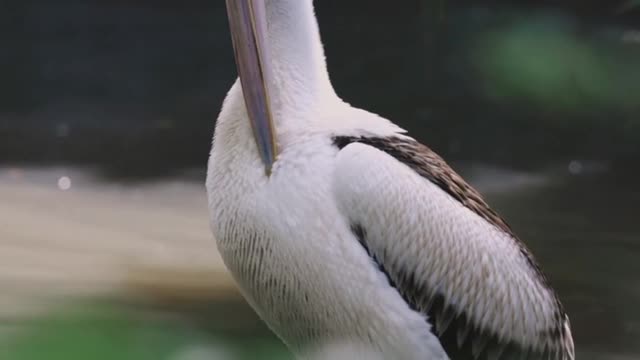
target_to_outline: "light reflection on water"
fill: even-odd
[[[463,168],[462,172],[487,195],[488,200],[507,220],[532,250],[557,290],[570,316],[579,359],[630,359],[640,357],[640,263],[640,229],[638,222],[640,211],[640,192],[633,183],[606,173],[577,176],[565,174],[516,174],[490,168]],[[92,207],[109,206],[114,215],[107,224],[103,218],[99,226],[108,226],[110,232],[121,225],[134,236],[140,236],[157,248],[159,242],[167,241],[163,257],[169,256],[179,248],[183,249],[174,261],[186,263],[195,259],[182,248],[191,248],[195,253],[214,250],[208,230],[204,190],[201,182],[175,180],[145,184],[119,184],[116,191],[109,185],[94,185],[96,179],[78,170],[29,170],[14,168],[0,171],[0,191],[8,195],[10,187],[19,184],[26,202],[40,201],[39,206],[45,208],[47,199],[73,199],[72,206],[88,206],[81,216],[75,213],[76,218],[86,222]],[[235,306],[229,311],[198,310],[208,312],[206,323],[199,319],[193,323],[198,327],[216,327],[216,323],[229,323],[229,317],[244,318],[241,329],[235,328],[232,333],[251,334],[264,334],[266,330],[246,306]],[[63,237],[50,233],[52,228],[41,230],[41,246],[51,237],[60,245]],[[58,188],[63,177],[74,181],[67,194],[62,194]],[[63,229],[70,238],[75,233],[74,222],[66,222]],[[136,231],[136,224],[146,227],[152,225],[161,229],[154,231]],[[5,233],[0,240],[0,248],[13,240]],[[145,253],[143,241],[133,247],[138,254]],[[25,226],[29,225],[28,214],[19,214]],[[59,195],[50,197],[42,188],[49,188]],[[190,319],[201,317],[192,312],[181,314]],[[24,228],[24,235],[37,236],[37,232]],[[33,186],[38,198],[25,196],[32,191],[28,186]],[[12,193],[12,201],[20,201],[20,193]],[[77,227],[87,234],[86,224],[79,223]],[[117,217],[119,211],[125,211],[126,217]],[[200,256],[200,265],[209,258]],[[83,242],[83,252],[91,251]],[[57,203],[57,208],[64,213],[64,207]],[[172,229],[163,235],[162,228]],[[70,246],[77,246],[77,242],[70,241]],[[185,238],[173,239],[183,233]],[[40,282],[46,287],[46,278]],[[156,218],[154,212],[162,213]],[[11,209],[4,209],[7,215]],[[140,220],[130,219],[139,216]]]

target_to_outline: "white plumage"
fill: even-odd
[[[399,350],[415,348],[418,355],[433,347],[432,352],[442,352],[441,347],[430,335],[429,326],[422,316],[410,310],[400,296],[373,264],[370,257],[354,237],[347,218],[339,214],[333,184],[338,149],[331,144],[331,132],[321,129],[310,131],[282,149],[271,176],[266,179],[251,138],[251,131],[247,121],[221,122],[217,126],[207,183],[213,230],[222,256],[248,300],[260,315],[281,338],[296,351],[303,351],[308,346],[319,343],[348,340],[355,342],[370,338],[375,339],[380,347],[388,350],[395,346]],[[229,142],[238,144],[217,152],[218,145]],[[240,97],[230,97],[225,105],[224,114],[233,101]]]
[[[323,346],[344,344],[378,351],[393,359],[431,359],[464,358],[466,351],[476,358],[507,358],[513,354],[528,354],[534,358],[573,359],[573,346],[568,321],[557,298],[524,247],[484,209],[484,201],[474,199],[475,193],[446,176],[452,170],[436,161],[436,171],[430,175],[428,166],[420,169],[421,155],[396,144],[419,145],[397,126],[378,116],[350,106],[338,98],[330,85],[311,0],[265,0],[273,83],[269,84],[279,154],[267,176],[252,131],[240,83],[236,82],[227,96],[216,126],[207,179],[211,225],[220,253],[247,300],[272,329],[300,357]]]

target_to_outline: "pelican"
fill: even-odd
[[[336,95],[329,78],[312,0],[226,0],[239,79],[233,84],[223,104],[215,129],[206,182],[212,231],[225,264],[249,304],[297,357],[303,358],[319,347],[344,344],[374,351],[387,359],[575,359],[569,319],[557,296],[531,254],[509,226],[440,156],[408,135],[405,130],[377,115],[351,106]]]

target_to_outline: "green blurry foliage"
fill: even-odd
[[[187,325],[189,319],[143,315],[130,309],[92,304],[75,304],[23,325],[18,332],[5,339],[0,339],[0,359],[21,360],[213,360],[283,359],[290,358],[282,345],[269,338],[206,334]]]
[[[7,359],[18,360],[69,360],[78,359],[111,360],[118,359],[122,360],[167,359],[169,354],[175,351],[186,341],[184,333],[174,327],[159,327],[147,322],[137,320],[125,311],[107,307],[93,308],[84,308],[66,309],[47,316],[25,325],[25,329],[9,341],[5,349],[8,354]]]
[[[480,34],[472,57],[481,76],[486,96],[498,101],[528,103],[552,111],[560,111],[574,114],[594,111],[613,110],[617,112],[631,112],[640,106],[640,56],[640,44],[628,44],[623,41],[624,31],[620,29],[612,30],[606,34],[581,33],[578,26],[561,17],[546,16],[542,17],[525,17],[510,21],[508,25]]]

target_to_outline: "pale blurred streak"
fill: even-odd
[[[381,360],[403,358],[390,354],[386,354],[387,356],[378,351],[374,350],[367,346],[361,346],[354,343],[343,342],[341,343],[336,343],[323,345],[314,350],[309,351],[309,354],[304,356],[305,359],[312,360]]]
[[[217,344],[214,346],[211,344],[206,344],[204,345],[192,345],[183,349],[173,356],[170,360],[235,360],[237,357],[231,352],[225,349],[224,344]]]
[[[623,42],[628,43],[640,44],[640,30],[628,30],[623,33],[622,40]]]
[[[13,319],[28,315],[36,315],[50,303],[73,298],[107,295],[138,296],[173,299],[205,297],[238,297],[237,293],[220,259],[209,231],[205,192],[201,183],[169,180],[151,183],[105,184],[88,171],[62,168],[36,169],[14,167],[0,169],[0,284],[0,319]]]

